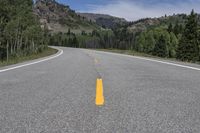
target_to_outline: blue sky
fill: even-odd
[[[102,5],[110,3],[108,1],[110,0],[56,0],[59,2],[64,3],[68,5],[70,5],[71,8],[76,10],[87,11],[89,9],[89,5]]]
[[[200,13],[200,0],[56,0],[59,2],[70,6],[70,7],[78,12],[90,12],[95,13],[108,14],[119,17],[122,17],[130,21],[135,20],[146,17],[158,17],[166,15],[164,14],[171,15],[174,13],[189,13],[193,8],[196,12]]]

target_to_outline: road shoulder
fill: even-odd
[[[53,59],[63,54],[63,50],[60,49],[56,47],[48,47],[54,51],[55,52],[50,53],[52,54],[47,54],[43,56],[41,56],[37,58],[29,60],[23,60],[22,62],[14,64],[1,67],[0,68],[0,73],[3,72],[4,72],[16,69],[23,67],[32,65],[46,61]]]

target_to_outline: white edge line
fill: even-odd
[[[20,65],[13,67],[5,69],[0,70],[0,73],[12,70],[20,68],[27,66],[30,66],[31,65],[40,63],[46,61],[56,58],[61,55],[63,54],[63,50],[58,48],[55,48],[59,51],[56,53],[60,53],[55,55],[56,56],[50,56],[48,59],[48,57],[44,59],[37,61],[36,61],[29,63],[21,65]]]
[[[154,62],[165,64],[179,67],[190,69],[200,71],[200,68],[193,67],[189,66],[182,65],[173,63],[162,61],[157,60],[143,57],[135,56],[128,55],[115,53],[100,51],[96,51],[95,49],[96,52],[109,54],[114,55],[127,57],[132,58],[144,60]]]

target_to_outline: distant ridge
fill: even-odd
[[[123,18],[116,17],[109,15],[105,14],[101,14],[87,13],[78,13],[79,15],[84,17],[88,19],[89,20],[93,21],[94,22],[100,26],[104,27],[105,28],[116,28],[117,26],[126,24],[128,22]]]

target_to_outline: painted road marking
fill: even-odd
[[[56,58],[63,54],[63,50],[57,48],[55,48],[59,50],[59,54],[54,55],[56,56],[52,56],[48,58],[47,58],[37,61],[25,64],[16,66],[14,67],[9,68],[0,70],[0,73],[12,70],[20,68],[27,66],[30,66],[31,65],[40,63],[46,61]]]
[[[97,106],[101,106],[104,105],[104,101],[103,88],[103,83],[102,79],[97,79],[96,84],[96,101],[95,102]]]
[[[108,54],[113,55],[122,56],[132,58],[143,60],[154,62],[161,63],[161,64],[165,64],[173,66],[185,68],[195,70],[200,71],[200,68],[193,67],[179,64],[177,64],[169,62],[161,61],[153,59],[142,57],[136,56],[126,55],[114,53],[100,51],[96,51],[96,52]]]

